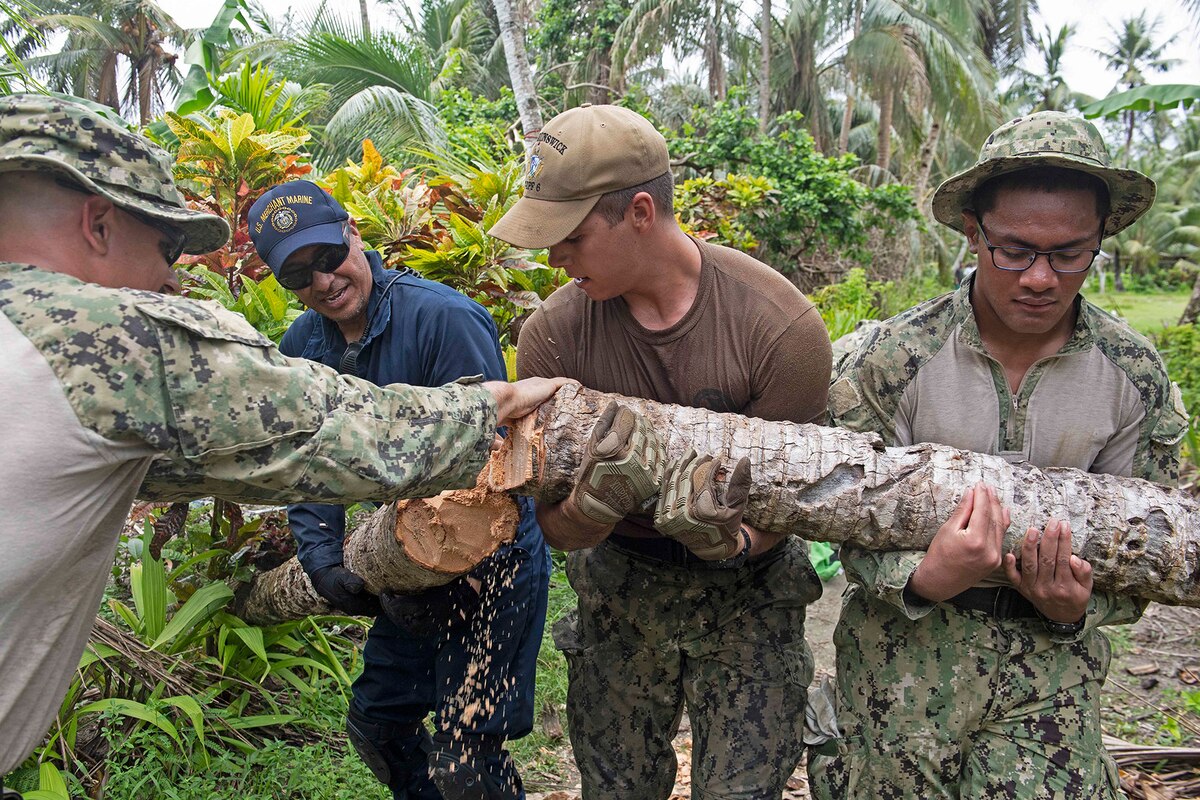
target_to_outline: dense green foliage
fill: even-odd
[[[803,128],[801,115],[793,112],[776,117],[772,131],[762,135],[746,104],[732,101],[718,103],[709,115],[685,126],[670,138],[670,151],[683,156],[688,167],[704,175],[731,171],[766,179],[772,191],[756,198],[755,207],[738,209],[737,221],[759,242],[763,259],[787,274],[799,255],[822,244],[848,254],[854,260],[866,260],[870,254],[866,247],[868,230],[878,227],[893,230],[918,217],[908,187],[892,184],[873,188],[853,179],[849,172],[859,164],[856,156],[827,157],[818,151],[811,135]]]

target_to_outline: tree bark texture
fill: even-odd
[[[891,154],[891,134],[893,107],[896,89],[889,87],[885,88],[879,99],[879,111],[877,137],[877,156],[876,165],[884,170],[890,170]]]
[[[1193,286],[1188,302],[1177,324],[1180,325],[1195,324],[1200,318],[1200,274],[1198,274]]]
[[[542,129],[543,121],[534,86],[531,67],[525,46],[525,31],[518,25],[512,0],[492,0],[496,12],[510,79],[522,127],[527,160],[537,135]]]
[[[765,134],[769,125],[770,109],[770,89],[771,39],[772,21],[771,0],[761,0],[760,29],[759,97],[759,133]]]
[[[488,478],[493,489],[508,489],[549,502],[559,501],[570,492],[584,445],[600,412],[615,398],[648,417],[673,457],[692,445],[700,453],[724,454],[728,464],[743,456],[750,458],[753,482],[745,519],[756,527],[815,540],[848,542],[873,550],[925,549],[967,489],[981,480],[995,487],[1013,515],[1004,549],[1016,551],[1027,527],[1043,528],[1052,517],[1071,522],[1074,552],[1092,563],[1097,587],[1176,605],[1200,606],[1200,511],[1190,495],[1137,479],[1008,463],[1000,457],[967,452],[932,444],[890,449],[875,435],[809,425],[768,421],[605,394],[570,385],[516,426],[492,461]]]
[[[480,488],[449,492],[424,500],[403,500],[382,507],[345,535],[344,565],[364,579],[367,590],[376,595],[383,591],[409,593],[442,585],[467,572],[515,535],[519,514],[515,503],[509,495]],[[239,616],[255,624],[268,624],[315,614],[335,613],[317,593],[295,557],[279,567],[258,576],[253,583],[239,591],[235,606]]]

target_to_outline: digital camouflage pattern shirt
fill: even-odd
[[[889,446],[932,442],[1043,467],[1071,467],[1091,472],[1132,476],[1174,486],[1178,479],[1179,444],[1188,423],[1178,388],[1169,381],[1161,358],[1148,341],[1119,320],[1079,297],[1075,331],[1059,352],[1032,365],[1015,394],[1010,389],[1003,367],[988,354],[979,334],[970,300],[971,278],[957,291],[925,302],[882,323],[865,335],[855,351],[840,358],[829,394],[832,423],[851,430],[879,432]],[[843,561],[873,595],[916,619],[932,607],[915,608],[905,602],[902,591],[924,552],[870,553],[847,547]],[[1088,627],[1136,618],[1141,606],[1096,592],[1088,613]]]
[[[497,421],[492,395],[480,387],[452,385],[439,388],[379,387],[306,360],[285,358],[242,318],[215,305],[141,291],[109,289],[27,265],[0,263],[0,480],[0,643],[0,776],[19,764],[46,731],[83,649],[102,594],[120,529],[135,495],[170,501],[213,495],[241,502],[392,500],[404,496],[428,496],[449,488],[472,486],[488,454]]]

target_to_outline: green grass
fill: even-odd
[[[1163,327],[1176,325],[1190,295],[1189,289],[1170,292],[1118,292],[1110,291],[1102,293],[1087,286],[1084,291],[1084,295],[1089,301],[1127,321],[1134,329],[1148,336],[1158,333]]]
[[[563,747],[567,744],[565,732],[567,725],[565,709],[568,680],[565,657],[553,646],[552,625],[576,606],[576,595],[569,585],[565,572],[565,554],[554,549],[546,624],[539,653],[535,700],[536,718],[533,732],[525,738],[507,743],[528,791],[542,791],[561,785],[564,771],[561,763]],[[543,716],[549,708],[556,711],[565,735],[559,739],[548,738],[543,728]]]

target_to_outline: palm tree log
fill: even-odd
[[[983,481],[995,487],[1013,515],[1004,548],[1015,552],[1027,527],[1043,528],[1052,517],[1071,522],[1074,552],[1091,562],[1097,587],[1171,604],[1200,607],[1200,516],[1195,499],[1182,492],[1138,479],[1008,463],[1000,457],[967,452],[933,444],[885,448],[879,436],[817,426],[767,421],[596,392],[570,385],[516,426],[490,464],[489,485],[555,503],[569,495],[588,435],[600,413],[614,398],[649,418],[673,457],[692,445],[699,452],[725,455],[728,464],[743,456],[750,458],[753,484],[746,511],[747,522],[763,530],[800,535],[807,539],[850,543],[873,550],[925,549],[968,487]]]
[[[344,565],[363,578],[368,591],[378,595],[382,590],[410,593],[446,583],[467,572],[515,535],[519,515],[516,504],[509,495],[480,488],[445,492],[431,499],[403,500],[382,507],[345,534]],[[257,576],[253,582],[240,588],[235,603],[236,613],[250,623],[269,624],[316,614],[338,613],[317,593],[295,557],[279,567]]]

